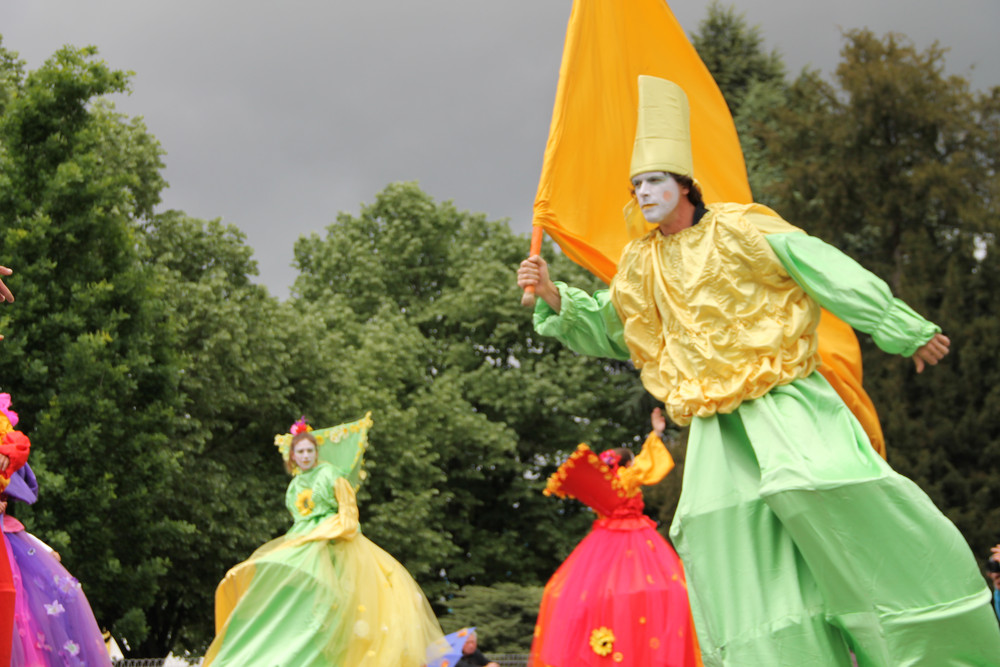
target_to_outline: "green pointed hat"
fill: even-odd
[[[363,468],[365,452],[368,446],[368,432],[373,424],[370,410],[362,419],[332,427],[314,430],[309,426],[303,416],[293,427],[293,432],[309,431],[316,440],[318,451],[318,460],[333,464],[357,491],[367,475]],[[276,434],[274,443],[284,459],[288,460],[294,433]],[[296,475],[302,472],[294,465],[291,474]]]

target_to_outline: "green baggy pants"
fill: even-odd
[[[735,413],[696,419],[691,427],[681,498],[670,534],[685,566],[696,627],[706,667],[745,667],[850,666],[849,649],[855,653],[860,667],[936,667],[1000,665],[1000,632],[990,604],[990,595],[967,543],[955,527],[914,483],[896,473],[874,451],[857,421],[820,373],[774,389],[764,397],[743,403]]]

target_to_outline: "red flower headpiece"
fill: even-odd
[[[598,455],[601,461],[610,468],[614,469],[618,467],[621,460],[621,454],[613,450],[607,450]]]
[[[0,412],[9,420],[11,427],[16,426],[19,420],[17,413],[10,409],[11,405],[11,397],[9,393],[3,392],[5,393],[0,393]]]
[[[11,405],[11,396],[5,392],[0,394],[0,453],[8,458],[8,464],[6,468],[0,471],[0,490],[6,487],[12,473],[22,466],[27,460],[30,449],[30,441],[26,435],[14,429],[19,420],[17,413],[10,409]]]
[[[291,427],[289,432],[293,435],[296,435],[303,432],[308,432],[313,430],[311,426],[309,425],[305,416],[301,416]]]

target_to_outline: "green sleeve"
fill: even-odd
[[[940,331],[939,327],[923,318],[902,301],[894,297],[886,283],[839,250],[817,238],[803,233],[767,234],[766,239],[793,280],[823,307],[858,330],[870,334],[878,347],[884,351],[908,357]]]
[[[558,314],[542,299],[537,299],[533,319],[535,330],[540,334],[554,337],[578,354],[628,360],[630,355],[624,340],[624,328],[606,290],[597,291],[591,296],[582,290],[570,287],[561,282],[556,282],[561,298],[561,308]]]

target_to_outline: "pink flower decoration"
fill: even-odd
[[[9,421],[12,427],[16,426],[19,420],[17,413],[10,409],[11,403],[11,397],[9,393],[3,392],[5,393],[0,393],[0,411]]]
[[[307,432],[312,430],[312,427],[308,424],[305,416],[303,416],[293,424],[289,432],[293,435],[303,432]]]
[[[619,453],[612,450],[606,450],[600,454],[600,460],[606,465],[612,468],[617,467],[621,460],[621,456]]]

